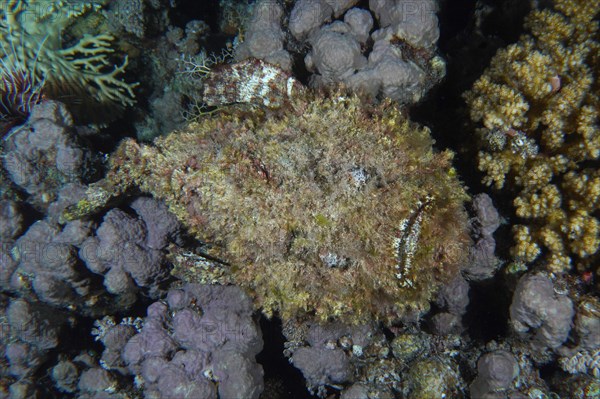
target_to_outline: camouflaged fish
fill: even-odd
[[[250,59],[237,63],[218,66],[205,77],[202,99],[207,106],[218,106],[230,104],[250,104],[264,106],[270,108],[278,108],[289,102],[293,98],[305,90],[303,85],[289,73],[282,70],[276,66],[257,59]]]

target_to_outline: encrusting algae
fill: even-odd
[[[391,102],[373,106],[363,104],[360,99],[339,93],[317,94],[307,90],[279,109],[247,112],[247,108],[231,107],[201,118],[184,129],[156,139],[153,145],[140,144],[130,139],[124,141],[110,159],[110,170],[105,179],[88,187],[88,198],[69,211],[71,218],[87,213],[133,187],[163,200],[194,236],[208,244],[206,254],[226,261],[234,282],[248,289],[263,312],[269,316],[276,312],[284,318],[315,316],[322,320],[339,316],[349,323],[371,320],[392,320],[410,311],[423,312],[439,286],[455,276],[468,251],[469,242],[468,218],[463,206],[468,196],[451,168],[452,152],[434,152],[429,130],[407,120]]]
[[[527,24],[530,33],[521,37],[520,41],[499,51],[484,74],[465,95],[474,122],[480,124],[480,136],[484,147],[479,154],[479,169],[485,173],[484,183],[514,194],[514,206],[520,223],[513,226],[515,242],[512,252],[515,271],[541,258],[549,271],[559,273],[569,271],[573,265],[580,272],[598,271],[597,254],[600,243],[598,214],[600,197],[600,173],[597,162],[600,154],[600,136],[598,123],[600,108],[598,74],[600,70],[600,47],[597,15],[600,11],[600,0],[555,0],[553,9],[534,10],[528,17]]]

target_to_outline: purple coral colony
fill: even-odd
[[[231,399],[319,398],[364,399],[600,399],[600,0],[497,1],[489,0],[7,0],[0,6],[0,398]]]

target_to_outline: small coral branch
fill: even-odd
[[[182,55],[178,60],[180,63],[180,73],[190,75],[194,78],[203,78],[217,65],[226,63],[233,58],[232,50],[227,48],[223,48],[220,54],[212,53],[208,54],[204,51],[194,56],[186,57]]]
[[[125,72],[128,62],[127,55],[120,66],[114,66],[112,71],[106,72],[106,67],[111,65],[107,56],[115,51],[109,46],[115,38],[107,34],[97,35],[97,36],[85,35],[78,43],[71,47],[57,51],[57,54],[63,57],[70,62],[70,64],[81,72],[81,79],[92,85],[97,92],[96,95],[99,100],[119,103],[125,106],[130,106],[134,104],[135,95],[133,90],[139,83],[126,83],[117,77]]]

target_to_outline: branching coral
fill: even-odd
[[[153,146],[139,144],[131,140],[124,141],[111,159],[112,167],[106,178],[88,188],[88,198],[70,213],[72,218],[134,185],[164,200],[183,223],[203,242],[210,243],[209,255],[228,261],[235,282],[249,289],[264,312],[269,315],[278,312],[285,318],[314,314],[320,319],[343,317],[349,322],[377,319],[390,321],[410,311],[422,312],[439,286],[454,277],[467,252],[469,240],[466,214],[462,205],[467,196],[451,167],[452,154],[448,152],[434,153],[428,129],[411,124],[389,100],[380,106],[366,107],[356,98],[336,93],[326,96],[303,92],[280,109],[270,111],[271,117],[266,121],[263,112],[248,113],[239,107],[207,117],[200,123],[192,123],[184,130],[156,140]]]
[[[514,206],[521,223],[514,226],[516,244],[512,251],[516,265],[530,263],[543,256],[547,268],[554,272],[565,272],[575,265],[581,272],[590,269],[600,244],[598,214],[600,199],[600,173],[597,168],[600,154],[600,133],[598,124],[600,108],[598,73],[600,69],[600,48],[597,15],[600,10],[600,1],[566,0],[555,0],[553,9],[534,10],[527,19],[528,34],[523,36],[519,42],[499,51],[484,74],[465,95],[473,121],[480,125],[479,133],[484,147],[479,154],[479,169],[485,173],[484,183],[514,193]]]
[[[108,34],[85,35],[67,47],[63,44],[65,29],[72,24],[75,19],[90,11],[96,10],[105,2],[71,1],[49,1],[45,2],[21,0],[9,0],[0,9],[0,41],[3,51],[0,55],[3,65],[17,65],[25,69],[39,81],[45,80],[44,92],[50,97],[58,98],[69,103],[95,103],[102,106],[128,106],[134,103],[134,84],[125,83],[119,77],[125,70],[128,63],[127,57],[120,66],[112,66],[110,56],[114,51],[111,47],[112,36]]]

